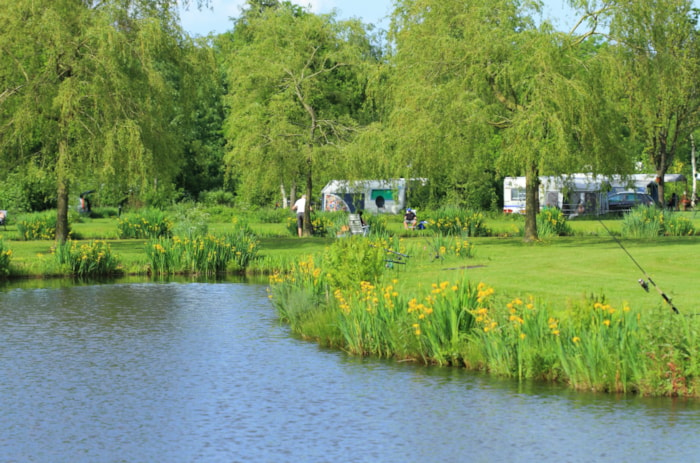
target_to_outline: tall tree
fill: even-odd
[[[258,8],[236,24],[237,31],[228,61],[229,93],[227,100],[230,110],[225,129],[230,148],[226,158],[227,164],[242,180],[242,187],[256,192],[261,181],[271,185],[290,184],[293,189],[299,181],[310,201],[313,196],[313,180],[318,171],[333,165],[339,155],[338,147],[348,141],[356,129],[365,83],[362,77],[362,66],[369,55],[370,46],[363,25],[357,21],[336,21],[332,15],[314,15],[286,2],[274,7]],[[309,208],[306,208],[305,233],[310,234]],[[252,2],[251,9],[260,2]]]
[[[613,66],[617,71],[611,81],[615,89],[621,96],[620,101],[635,135],[645,145],[645,152],[656,173],[659,191],[659,201],[664,202],[664,176],[677,156],[679,145],[687,142],[693,131],[700,127],[700,89],[697,84],[700,73],[700,45],[697,28],[698,11],[690,0],[618,0],[614,9],[610,27],[610,36],[615,46],[610,47]]]
[[[603,95],[591,87],[587,74],[590,67],[581,65],[591,58],[576,46],[580,38],[557,33],[545,22],[539,29],[515,0],[479,0],[467,2],[443,2],[436,0],[403,0],[398,2],[392,22],[392,34],[396,50],[394,58],[397,79],[395,85],[396,109],[392,117],[395,128],[404,134],[397,151],[400,166],[421,167],[416,175],[429,175],[445,164],[450,167],[471,164],[483,166],[490,164],[506,174],[525,174],[527,203],[525,239],[537,239],[536,219],[538,198],[539,174],[569,172],[573,169],[606,170],[625,159],[614,150],[614,140],[604,128],[609,121],[600,116],[608,113]]]
[[[0,9],[0,49],[4,57],[0,70],[0,147],[6,155],[25,162],[35,162],[55,171],[57,186],[57,240],[64,241],[68,233],[68,207],[71,183],[82,175],[131,181],[154,178],[156,165],[160,176],[173,176],[182,144],[176,122],[182,114],[175,82],[183,59],[175,0],[91,1],[61,0],[17,0]]]

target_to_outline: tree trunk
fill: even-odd
[[[290,194],[290,206],[296,203],[297,197],[297,189],[296,182],[294,182],[291,187]]]
[[[696,153],[696,149],[693,136],[691,133],[690,137],[691,145],[691,151],[692,173],[692,192],[690,200],[693,208],[695,207],[695,201],[697,190],[697,177],[696,179],[697,174]]]
[[[534,241],[538,240],[538,235],[536,218],[539,211],[539,174],[537,167],[533,164],[529,164],[526,170],[526,212],[524,234],[524,241]]]
[[[306,182],[306,207],[304,212],[303,229],[303,236],[311,236],[313,233],[311,221],[311,202],[312,194],[311,196],[312,188],[312,162],[311,157],[307,160],[308,166]]]
[[[282,208],[287,209],[289,206],[286,193],[286,190],[283,183],[280,183],[280,191],[282,199]]]
[[[59,158],[57,164],[57,210],[56,233],[56,242],[62,244],[68,239],[68,216],[69,188],[66,170],[67,158],[67,145],[65,141],[59,142]]]

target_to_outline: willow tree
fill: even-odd
[[[178,93],[183,52],[175,0],[92,1],[64,0],[16,0],[0,8],[0,49],[3,55],[0,70],[0,146],[5,156],[14,158],[17,163],[32,162],[54,171],[57,185],[57,240],[64,241],[68,234],[68,208],[71,185],[77,178],[145,180],[160,175],[173,175],[182,144],[177,121],[182,115]]]
[[[314,15],[286,2],[275,7],[259,8],[236,24],[237,32],[228,58],[229,94],[226,101],[230,108],[225,130],[230,149],[226,157],[227,166],[241,179],[243,187],[255,188],[255,184],[279,185],[285,183],[293,185],[298,181],[302,184],[309,200],[313,197],[313,178],[318,171],[332,167],[338,156],[339,148],[350,139],[357,128],[363,90],[362,65],[368,58],[369,45],[363,25],[357,21],[336,21],[332,15]],[[310,234],[309,208],[306,208],[305,233]]]
[[[536,218],[540,175],[572,172],[576,169],[605,170],[624,158],[614,150],[614,138],[607,129],[610,125],[604,95],[594,87],[600,80],[589,76],[596,56],[580,51],[585,39],[555,32],[547,22],[538,27],[520,6],[520,2],[512,0],[478,0],[467,2],[443,2],[436,0],[403,0],[398,2],[392,21],[392,34],[396,50],[394,61],[397,78],[394,87],[396,109],[392,117],[394,129],[404,134],[397,150],[399,164],[420,167],[423,175],[434,172],[435,167],[488,162],[503,174],[527,176],[526,197],[527,203],[525,236],[527,240],[537,239]]]
[[[660,202],[664,202],[664,176],[676,157],[680,145],[687,142],[693,131],[700,127],[700,89],[697,84],[700,73],[700,44],[697,27],[698,11],[690,0],[650,0],[646,1],[618,0],[612,13],[610,32],[614,45],[610,49],[612,67],[617,71],[611,80],[614,88],[621,96],[619,100],[624,109],[634,134],[645,145],[645,153],[654,169],[657,177]]]

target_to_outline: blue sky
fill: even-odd
[[[334,9],[338,10],[340,18],[358,17],[366,23],[372,23],[381,27],[386,28],[389,22],[387,17],[391,11],[393,1],[389,0],[291,0],[295,3],[305,6],[310,6],[313,13],[327,13]],[[245,4],[245,0],[212,0],[213,11],[208,11],[199,12],[194,9],[180,13],[184,29],[192,35],[206,35],[210,32],[219,33],[230,30],[232,26],[229,18],[239,16],[241,6]],[[551,19],[555,26],[566,29],[571,25],[572,17],[571,10],[565,6],[565,0],[544,0],[545,8],[544,17]]]

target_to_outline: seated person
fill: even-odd
[[[409,207],[406,211],[404,218],[404,228],[407,229],[415,229],[417,221],[417,217],[414,211],[410,208]]]

